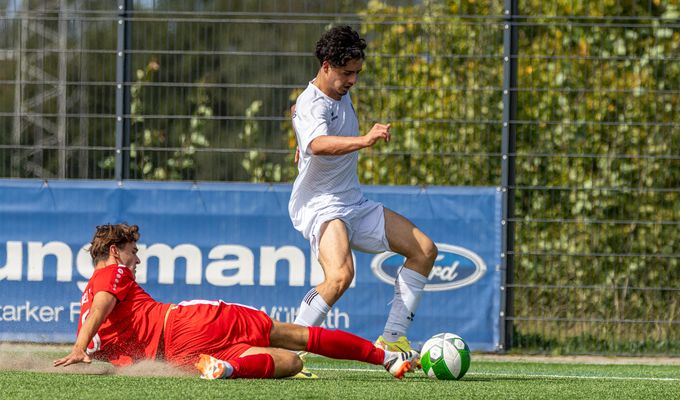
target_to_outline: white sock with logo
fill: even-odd
[[[384,354],[383,365],[386,365],[389,360],[396,354],[398,353],[387,350],[384,350],[385,356]]]
[[[416,310],[420,301],[424,286],[427,282],[427,277],[406,267],[402,267],[399,272],[395,281],[395,294],[392,303],[391,309],[384,329],[383,336],[387,341],[395,341],[401,336],[405,336],[406,332],[414,318]]]
[[[325,319],[331,307],[329,306],[319,294],[315,288],[312,288],[304,297],[301,303],[299,311],[294,322],[296,324],[304,326],[320,326]]]

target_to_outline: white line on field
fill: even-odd
[[[635,377],[613,376],[595,376],[573,375],[536,374],[523,374],[480,372],[471,372],[466,375],[473,376],[495,376],[512,377],[525,378],[529,377],[540,378],[567,379],[589,379],[612,380],[631,380],[654,381],[680,381],[680,378],[647,377]],[[386,372],[380,369],[356,368],[337,368],[315,367],[309,368],[314,371],[338,371],[361,372]]]
[[[594,376],[572,375],[537,374],[522,374],[500,373],[492,373],[472,372],[468,375],[492,376],[517,377],[534,377],[545,378],[568,379],[590,379],[613,380],[632,380],[655,381],[680,381],[680,378],[647,377],[635,377],[613,376]]]

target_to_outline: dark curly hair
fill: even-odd
[[[315,54],[321,65],[324,61],[328,61],[332,66],[337,67],[345,66],[350,60],[357,59],[365,59],[364,49],[366,48],[366,41],[360,37],[358,33],[349,26],[336,26],[323,34],[316,44],[316,49]]]
[[[109,249],[111,245],[121,246],[131,242],[137,242],[140,238],[138,225],[116,224],[104,224],[96,227],[96,231],[90,246],[89,252],[95,264],[100,261],[105,261],[108,257]]]

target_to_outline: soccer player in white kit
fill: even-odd
[[[300,173],[294,183],[289,205],[289,213],[294,226],[308,240],[324,271],[325,280],[306,294],[294,323],[307,326],[316,326],[322,323],[330,309],[350,285],[355,274],[351,249],[372,253],[379,253],[390,250],[404,256],[406,260],[395,281],[395,294],[383,334],[376,341],[375,345],[389,350],[402,351],[412,350],[406,332],[415,315],[423,290],[437,254],[437,249],[433,241],[408,220],[379,203],[366,199],[360,189],[357,172],[358,150],[372,146],[381,140],[390,141],[390,124],[375,124],[366,135],[360,135],[358,122],[349,93],[362,69],[366,42],[349,26],[338,26],[324,33],[316,44],[316,55],[321,65],[316,77],[299,96],[294,107],[293,120],[299,151],[298,168]]]

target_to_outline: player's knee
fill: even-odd
[[[296,374],[303,370],[303,362],[300,357],[295,354],[293,358],[290,362],[290,369],[291,373],[290,374],[291,376]]]
[[[289,377],[295,375],[303,369],[303,362],[296,353],[292,352],[287,352],[290,354],[281,353],[274,357],[275,361],[275,372],[274,377],[279,378]]]
[[[425,275],[429,274],[438,255],[438,250],[436,246],[432,241],[428,239],[427,242],[421,244],[419,251],[412,257],[412,260],[417,267],[416,270],[421,273]]]
[[[344,293],[348,289],[351,284],[353,277],[352,273],[343,273],[339,274],[336,274],[327,278],[327,280],[329,287],[336,295],[338,297]]]
[[[295,373],[297,373],[301,371],[303,369],[304,365],[302,360],[299,356],[297,357],[296,357],[293,364],[293,368],[295,371]]]
[[[291,356],[287,357],[286,361],[286,365],[287,375],[290,376],[296,375],[298,373],[303,369],[303,363],[300,357],[295,353],[291,352]]]
[[[431,266],[434,264],[438,255],[438,249],[434,242],[430,240],[428,240],[426,244],[423,247],[423,252],[426,263]]]

